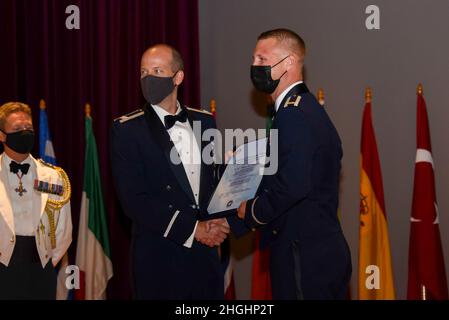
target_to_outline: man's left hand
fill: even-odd
[[[238,215],[238,216],[240,219],[244,219],[246,211],[246,207],[247,201],[245,201],[241,203],[237,211]]]

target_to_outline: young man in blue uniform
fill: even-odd
[[[255,198],[243,202],[238,209],[238,217],[244,221],[244,226],[235,219],[229,219],[232,229],[238,234],[252,229],[261,228],[262,236],[261,246],[270,246],[270,270],[273,299],[344,299],[346,294],[351,274],[351,261],[349,248],[343,235],[337,215],[340,171],[342,154],[341,142],[337,131],[323,108],[309,91],[303,81],[302,71],[304,62],[305,50],[304,41],[293,31],[285,29],[277,29],[262,33],[259,37],[254,52],[251,78],[255,88],[270,95],[275,103],[275,112],[271,130],[278,130],[278,169],[275,174],[264,176]]]

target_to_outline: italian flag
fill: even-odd
[[[113,270],[110,255],[110,250],[106,218],[102,192],[96,142],[93,132],[92,125],[92,119],[86,110],[85,130],[86,138],[85,167],[84,170],[84,182],[81,205],[77,247],[76,264],[80,270],[80,289],[75,290],[75,299],[82,300],[101,300],[106,299],[106,290],[109,279],[113,276]]]

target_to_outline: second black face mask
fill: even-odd
[[[254,86],[257,90],[270,94],[274,92],[279,84],[280,80],[285,74],[287,71],[284,72],[279,79],[273,81],[271,73],[272,69],[286,59],[289,56],[287,56],[274,65],[272,66],[259,66],[251,65],[251,79]]]
[[[257,90],[270,94],[274,92],[278,85],[281,79],[273,80],[271,76],[271,66],[251,66],[251,79],[254,86]]]
[[[12,133],[6,133],[6,140],[5,144],[11,149],[16,152],[21,154],[25,154],[30,153],[34,145],[34,131],[30,130],[24,130]]]
[[[143,95],[146,101],[152,105],[156,105],[163,101],[168,95],[172,93],[176,85],[173,83],[173,79],[176,74],[172,77],[158,77],[151,75],[149,75],[141,79],[141,87]]]

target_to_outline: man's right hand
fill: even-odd
[[[221,219],[217,219],[206,221],[202,221],[198,222],[198,225],[195,234],[195,239],[200,242],[206,245],[211,247],[218,246],[225,240],[230,231],[230,227],[225,218]]]

